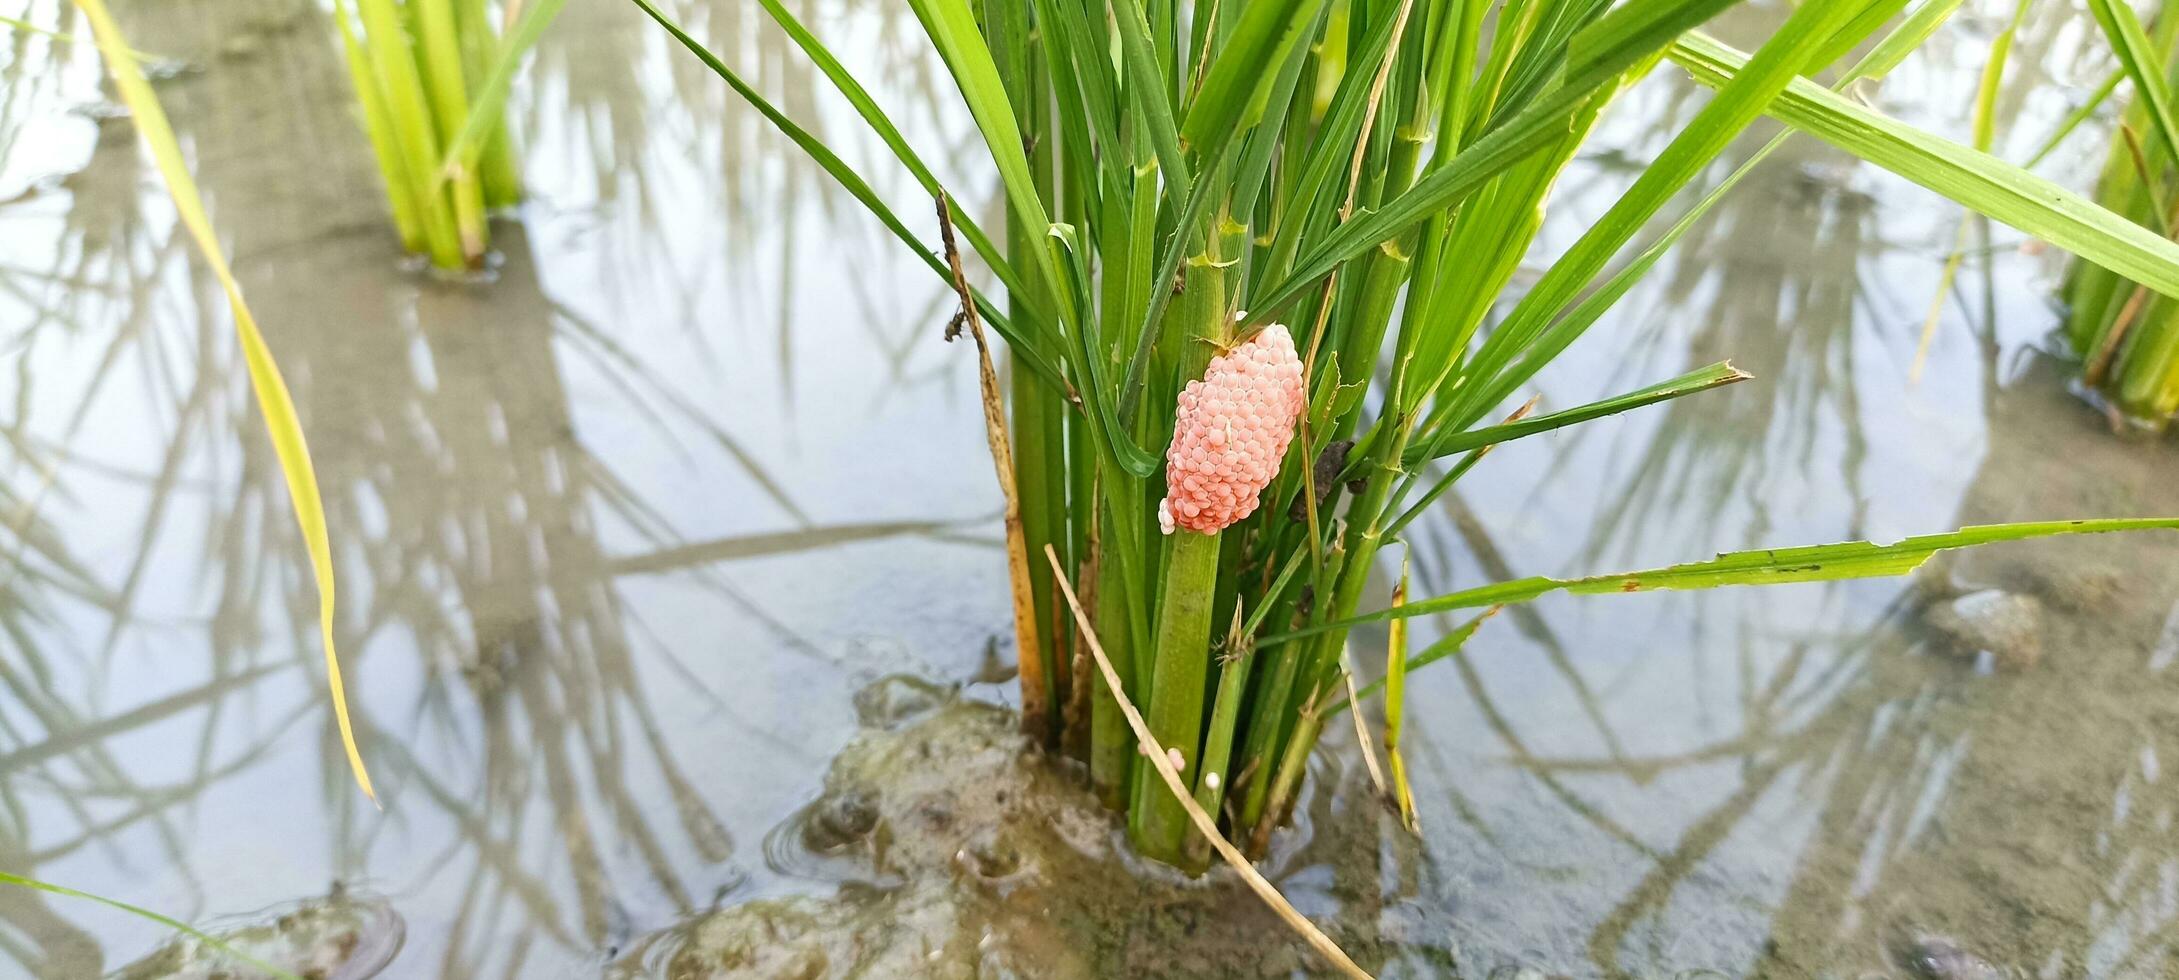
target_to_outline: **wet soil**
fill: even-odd
[[[623,978],[924,976],[941,977],[1280,977],[1324,974],[1323,965],[1229,872],[1221,868],[1195,881],[1127,854],[1114,817],[1090,795],[1076,766],[1030,749],[1009,709],[960,699],[918,680],[894,676],[869,689],[860,700],[918,704],[921,710],[889,714],[857,735],[832,763],[823,794],[771,835],[766,847],[774,862],[841,883],[832,895],[757,900],[713,911],[641,940],[612,973]],[[1405,929],[1382,928],[1389,911],[1375,902],[1343,903],[1322,920],[1329,933],[1362,962],[1450,974],[1451,952],[1428,943],[1425,907],[1407,907]],[[1380,863],[1377,847],[1413,850],[1413,842],[1335,833],[1287,860],[1358,867]],[[1390,933],[1419,932],[1404,942]]]

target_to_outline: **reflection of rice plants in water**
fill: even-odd
[[[144,144],[174,207],[174,239],[193,245],[224,297],[251,390],[277,458],[269,470],[280,474],[309,557],[305,580],[312,584],[329,682],[328,694],[349,765],[366,795],[372,790],[353,740],[333,644],[331,567],[319,497],[289,392],[273,362],[212,228],[174,132],[107,9],[97,0],[77,0],[76,5],[95,37],[115,93]],[[49,761],[77,764],[90,785],[80,787],[57,781],[72,817],[86,826],[83,835],[64,843],[69,850],[144,818],[152,799],[85,729],[113,731],[107,720],[89,722],[68,700],[26,623],[15,622],[9,631],[23,662],[6,666],[30,727],[46,737],[22,746],[9,761],[11,771]],[[64,464],[74,465],[72,439],[25,453],[46,456],[32,490],[15,494],[8,517],[14,549],[4,567],[8,581],[59,586],[55,593],[106,611],[117,625],[89,675],[102,681],[119,624],[129,617],[140,564],[117,592],[82,587],[94,578],[44,538],[39,510]],[[191,934],[188,926],[135,906],[9,872],[5,883],[72,898],[89,898]],[[95,951],[42,943],[15,955],[29,966],[48,966],[48,958],[97,960]],[[148,724],[199,701],[188,694],[180,700],[146,705],[120,721],[122,729]],[[110,795],[133,798],[132,812],[94,817],[83,798]],[[109,356],[94,369],[89,391],[96,393],[116,362]],[[11,866],[24,867],[41,859],[21,846],[10,849]],[[181,851],[173,829],[160,820],[162,843],[169,854]],[[119,248],[105,257],[112,268],[125,269],[134,256]],[[114,242],[85,235],[86,256],[111,248]],[[25,893],[9,897],[36,921],[44,909],[23,899]],[[71,437],[86,417],[80,406],[65,428]],[[30,828],[19,818],[10,837],[27,841]],[[66,929],[31,933],[41,939],[69,935]],[[40,320],[17,341],[33,343]],[[135,154],[134,137],[119,141]],[[52,574],[53,568],[69,572],[65,580]],[[139,331],[122,331],[121,338],[141,336]],[[18,802],[11,812],[28,817]],[[25,600],[18,609],[37,608]]]
[[[1628,446],[1624,490],[1606,495],[1586,555],[1594,563],[1616,564],[1671,535],[1700,533],[1674,515],[1720,515],[1747,510],[1747,545],[1769,538],[1776,526],[1793,524],[1770,512],[1773,505],[1793,509],[1799,502],[1743,491],[1768,476],[1789,487],[1788,473],[1813,482],[1842,478],[1858,490],[1866,448],[1856,348],[1857,309],[1882,299],[1864,294],[1864,254],[1880,250],[1872,200],[1806,169],[1823,154],[1796,154],[1791,143],[1688,233],[1653,281],[1661,301],[1629,331],[1641,340],[1625,341],[1625,357],[1640,359],[1642,353],[1683,350],[1685,362],[1702,363],[1731,352],[1735,364],[1769,384],[1730,388],[1708,398],[1661,406],[1654,435],[1637,449]],[[1542,481],[1561,476],[1572,454],[1562,454]],[[1862,533],[1858,519],[1848,531]]]
[[[808,331],[799,328],[814,270],[794,257],[807,248],[805,222],[782,219],[806,207],[823,211],[823,241],[861,269],[898,258],[866,235],[830,234],[860,220],[824,174],[748,104],[721,90],[700,64],[676,57],[643,72],[626,69],[656,55],[656,29],[612,5],[580,4],[564,9],[535,45],[529,96],[515,108],[531,173],[559,173],[561,182],[584,190],[614,234],[615,247],[600,252],[612,265],[608,287],[666,291],[682,309],[698,309],[703,291],[731,275],[730,298],[772,311],[779,376],[789,384],[808,365],[796,357]],[[775,33],[764,30],[762,10],[740,0],[677,0],[666,6],[694,32],[754,58],[750,79],[821,133],[833,128],[831,119],[819,119],[821,76],[806,60],[790,56]],[[858,62],[871,65],[892,92],[911,93],[932,111],[915,125],[952,134],[963,127],[938,112],[933,66],[919,56],[915,24],[905,8],[887,1],[836,8],[805,0],[790,0],[798,14],[855,31]],[[856,322],[903,368],[923,330],[897,328],[878,276],[857,276],[841,284],[866,312]],[[693,213],[705,214],[708,233],[682,243],[654,233]],[[941,315],[935,293],[926,319]]]
[[[1591,355],[1616,382],[1726,357],[1764,382],[1660,407],[1637,447],[1594,449],[1621,461],[1625,482],[1601,493],[1586,564],[1618,564],[1663,542],[1728,523],[1746,528],[1727,545],[1751,546],[1794,524],[1811,488],[1844,480],[1856,505],[1844,533],[1863,535],[1882,495],[1868,486],[1872,436],[1882,439],[1903,402],[1939,383],[1914,380],[1922,354],[1898,328],[1926,315],[1931,300],[1915,273],[1933,250],[1950,247],[1956,232],[1949,208],[1904,210],[1903,194],[1853,167],[1850,155],[1806,139],[1768,147],[1744,138],[1719,161],[1752,168],[1735,192],[1712,207],[1620,309],[1628,324],[1613,348]],[[2052,88],[2052,64],[2097,45],[2076,40],[2081,18],[2053,9],[2021,26],[2003,72],[1985,73],[1993,53],[1985,40],[1966,30],[1938,34],[1895,79],[1859,90],[1864,100],[1916,110],[1994,83],[1975,113],[2008,121],[1994,136],[2043,138],[2041,128],[2013,124]],[[1988,221],[1964,220],[1960,228],[1983,233],[1971,259],[1953,251],[1941,273],[1940,313],[1968,320],[1986,391],[1997,387],[1996,277],[2017,275],[2021,263],[1990,252]],[[1564,480],[1576,454],[1559,452],[1537,485]],[[2002,30],[2019,7],[2006,3],[1987,26]],[[1565,440],[1569,446],[1594,442],[1586,430]],[[1915,365],[1902,373],[1889,368],[1911,354]],[[1969,119],[1936,119],[1969,131]],[[1644,130],[1652,138],[1671,127],[1659,124]],[[1945,383],[1961,384],[1971,379],[1963,370]]]
[[[1576,409],[1488,425],[1512,395],[1569,346],[1692,225],[1693,213],[1613,275],[1610,261],[1766,107],[1797,125],[1997,217],[2179,291],[2179,249],[2046,183],[2017,196],[2024,173],[1916,131],[1797,77],[1867,49],[1833,80],[1840,85],[1889,71],[1953,10],[1927,2],[1884,31],[1904,4],[1803,3],[1751,58],[1690,31],[1723,5],[1508,4],[1487,33],[1491,5],[1475,0],[1219,5],[1052,0],[1022,5],[911,2],[974,115],[1004,191],[1007,227],[993,236],[962,220],[962,238],[1007,290],[1004,310],[963,286],[964,316],[992,323],[1013,353],[1010,441],[1021,519],[1013,534],[1025,725],[1088,759],[1093,780],[1152,857],[1197,868],[1208,858],[1181,805],[1138,759],[1115,698],[1099,684],[1043,556],[1048,548],[1094,608],[1095,632],[1199,805],[1259,852],[1286,814],[1323,723],[1348,701],[1343,649],[1381,548],[1498,442],[1704,391],[1745,377],[1724,364]],[[1535,236],[1552,185],[1619,92],[1665,55],[1718,91],[1500,320],[1489,316]],[[1418,602],[1375,619],[1518,601],[1557,588],[1609,591],[1898,573],[1928,552],[2026,529],[1922,539],[1900,551],[1865,546],[1736,554],[1702,565],[1563,583],[1534,578]],[[945,275],[945,265],[856,171],[646,0],[636,0]],[[940,183],[837,56],[777,2],[764,6],[934,196]],[[1297,434],[1283,459],[1258,458],[1284,443],[1286,385],[1213,360],[1278,344],[1277,321],[1297,344],[1260,367],[1305,371]],[[1182,391],[1209,368],[1209,410],[1190,414]],[[1156,515],[1169,503],[1182,530],[1163,537]],[[1418,666],[1454,652],[1444,644],[1414,655]],[[1257,504],[1256,470],[1275,471]]]
[[[321,128],[323,106],[339,104],[340,64],[308,6],[264,50],[166,91],[252,301],[274,333],[313,437],[319,477],[348,592],[339,632],[358,672],[383,682],[356,706],[365,750],[408,821],[440,821],[452,828],[437,887],[463,896],[448,973],[488,976],[545,942],[578,956],[597,947],[630,897],[678,914],[699,907],[738,872],[724,865],[736,847],[636,676],[637,661],[669,653],[621,608],[618,581],[682,568],[802,656],[826,657],[709,566],[884,537],[944,532],[928,522],[817,525],[724,429],[708,421],[619,338],[547,296],[520,227],[502,230],[503,276],[485,287],[440,290],[399,275],[371,229],[375,204],[344,191],[368,180],[366,147],[347,127]],[[239,781],[285,747],[318,740],[328,774],[342,768],[322,693],[291,683],[316,649],[309,628],[315,606],[274,461],[254,428],[216,284],[192,274],[186,234],[165,220],[127,119],[107,120],[62,209],[10,212],[11,233],[52,237],[50,266],[0,269],[11,317],[1,345],[20,360],[24,414],[0,429],[0,641],[11,790],[25,818],[0,825],[0,869],[29,873],[147,839],[182,882],[211,878],[178,810]],[[649,503],[574,438],[569,371],[626,396],[629,415],[718,446],[794,525],[748,538],[682,541]],[[21,889],[0,889],[0,919],[29,942],[9,948],[38,975],[96,975],[106,952],[77,924],[93,916]],[[341,873],[384,865],[407,842],[385,823],[354,818],[355,794],[331,779],[323,787],[338,822],[329,860]],[[128,553],[118,567],[73,555],[44,512],[118,497],[131,502],[104,515]],[[129,674],[106,666],[148,643],[170,648],[202,680],[159,688],[145,704]],[[141,401],[150,461],[140,472],[77,436]],[[185,9],[159,4],[138,25],[189,51],[220,30]],[[183,765],[150,769],[110,741],[151,736],[183,746]],[[206,651],[172,644],[171,582],[200,583],[181,628],[202,627]],[[424,676],[415,705],[388,703],[386,680]],[[293,155],[274,159],[253,151],[264,139],[286,143]],[[674,664],[692,691],[705,689],[695,666]],[[51,641],[87,621],[80,647]],[[232,908],[201,884],[193,902]]]
[[[366,705],[358,714],[367,740],[381,751],[388,777],[459,826],[466,859],[437,872],[471,878],[448,953],[479,973],[510,953],[497,939],[516,929],[577,949],[601,939],[613,896],[630,885],[610,870],[604,834],[636,854],[647,886],[681,909],[695,901],[684,881],[705,867],[678,867],[668,855],[691,851],[711,866],[731,855],[732,841],[668,749],[633,670],[634,650],[596,524],[603,517],[627,522],[655,540],[670,540],[643,502],[619,497],[615,480],[567,434],[573,425],[557,359],[557,313],[540,291],[523,242],[511,229],[499,248],[508,259],[489,297],[426,295],[418,298],[416,330],[353,331],[331,326],[299,346],[299,361],[320,366],[305,402],[318,405],[318,425],[344,434],[338,449],[320,454],[332,513],[370,572],[364,635],[395,632],[416,646],[428,678],[419,702],[397,722]],[[380,305],[382,278],[332,279],[346,309]],[[677,805],[670,815],[637,807],[630,781],[662,779]],[[380,833],[360,826],[344,843],[366,867]],[[268,280],[262,288],[299,307],[310,299]]]
[[[1660,787],[1681,779],[1718,787],[1664,847],[1639,846],[1644,874],[1628,883],[1588,939],[1588,958],[1607,975],[1624,975],[1661,961],[1656,943],[1688,928],[1670,910],[1696,892],[1742,892],[1769,937],[1748,967],[1750,975],[1796,975],[1819,968],[1873,970],[1950,950],[1957,963],[2041,968],[2055,976],[2166,976],[2179,958],[2179,925],[2166,896],[2174,854],[2167,827],[2179,807],[2160,769],[2175,745],[2168,698],[2156,678],[2176,652],[2167,581],[2176,559],[2169,538],[2124,536],[2005,546],[1922,568],[1916,587],[1853,638],[1794,637],[1781,656],[1754,658],[1729,729],[1672,752],[1537,757],[1508,734],[1509,764],[1548,786],[1579,780],[1593,796],[1607,786]],[[2095,438],[2093,418],[2067,410],[2057,363],[2039,359],[2020,383],[1993,394],[1990,454],[1974,475],[1958,519],[1979,522],[2033,513],[2044,499],[2090,492],[2122,512],[2150,508],[2172,480],[2170,459]],[[1941,612],[1977,596],[2000,595],[2036,611],[2018,635],[1984,637],[2010,648],[1993,669],[1981,669]],[[1780,856],[1777,865],[1752,870],[1730,852],[1753,841]],[[1598,809],[1574,805],[1568,812],[1616,839],[1627,839]]]

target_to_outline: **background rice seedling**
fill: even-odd
[[[486,0],[353,0],[337,0],[333,15],[364,128],[372,144],[393,221],[405,247],[443,270],[479,269],[489,248],[488,212],[514,204],[521,194],[504,116],[512,78],[523,58],[564,5],[565,0],[508,3],[496,12]]]
[[[1346,691],[1343,643],[1360,607],[1380,550],[1498,443],[1743,381],[1723,363],[1593,404],[1490,425],[1516,391],[1575,341],[1738,181],[1731,176],[1615,269],[1612,263],[1756,116],[1764,113],[2166,294],[2179,293],[2179,247],[1985,152],[1913,129],[1804,76],[1830,72],[1834,88],[1883,75],[1943,22],[1957,4],[1812,0],[1746,55],[1695,30],[1729,1],[1612,5],[1548,0],[1363,0],[1236,3],[915,0],[913,6],[981,131],[1005,206],[1005,229],[961,228],[1007,297],[972,299],[1014,353],[1011,438],[1029,551],[1052,548],[1094,606],[1095,631],[1197,798],[1258,853],[1285,816],[1327,714]],[[1218,535],[1159,536],[1151,519],[1175,394],[1216,351],[1275,321],[1291,327],[1305,353],[1310,399],[1294,446],[1256,514]],[[1077,698],[1079,643],[1048,574],[1034,568],[1020,581],[1037,638],[1022,654],[1024,720],[1034,735],[1087,756],[1093,780],[1149,855],[1195,868],[1207,858],[1175,800],[1152,781],[1104,692]],[[1555,181],[1622,88],[1666,57],[1715,90],[1632,183],[1499,317],[1494,312],[1534,239]],[[2171,526],[2170,522],[1988,527],[1899,543],[1751,552],[1642,573],[1577,580],[1580,591],[1680,588],[1902,573],[1936,550],[2021,535]],[[864,178],[749,87],[648,0],[635,1],[815,157],[938,273],[945,271],[923,237],[867,190]],[[766,7],[927,189],[946,194],[877,102],[815,35],[775,4]],[[1408,602],[1397,615],[1520,601],[1564,583],[1530,579]],[[1411,668],[1453,653],[1458,640],[1412,657]],[[1242,624],[1223,642],[1213,624]]]

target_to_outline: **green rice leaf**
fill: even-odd
[[[1835,33],[1831,42],[1819,51],[1811,63],[1811,73],[1838,60],[1860,44],[1905,7],[1907,0],[1875,0],[1870,2],[1850,21]]]
[[[1053,224],[1039,196],[1014,111],[995,62],[966,0],[908,0],[954,77],[997,168],[1011,209],[1026,228],[1046,228]],[[1048,273],[1047,279],[1056,281],[1058,270],[1047,249],[1036,249],[1041,270]]]
[[[1278,67],[1316,20],[1316,14],[1326,0],[1260,0],[1242,6],[1239,22],[1216,55],[1179,132],[1184,144],[1202,148],[1231,140],[1237,131],[1253,125],[1261,117]]]
[[[44,27],[24,19],[10,16],[0,16],[0,25],[16,31],[47,37],[53,40],[71,44],[82,43],[80,39],[69,33]],[[132,49],[131,54],[140,62],[152,62],[171,61],[172,59]]]
[[[1789,137],[1789,131],[1777,134],[1683,214],[1674,224],[1603,284],[1562,315],[1533,343],[1525,346],[1515,367],[1499,373],[1492,381],[1464,403],[1466,410],[1453,418],[1456,425],[1467,426],[1507,398],[1587,330],[1663,257],[1713,207]],[[1855,81],[1878,77],[1897,65],[1904,55],[1932,34],[1960,6],[1960,0],[1926,0],[1862,59],[1842,74],[1836,87],[1842,89]]]
[[[1254,302],[1249,324],[1267,323],[1310,286],[1344,262],[1399,235],[1425,219],[1460,204],[1485,183],[1566,134],[1567,123],[1594,98],[1607,97],[1621,84],[1622,74],[1639,65],[1673,40],[1662,28],[1726,7],[1715,0],[1673,0],[1657,12],[1601,20],[1574,36],[1580,48],[1574,68],[1560,85],[1533,101],[1391,201],[1338,227],[1296,264],[1296,268]],[[1762,93],[1751,87],[1744,95],[1705,107],[1705,123],[1689,125],[1682,154],[1719,141],[1718,116],[1744,114],[1744,105]],[[1820,38],[1783,32],[1775,43],[1791,47],[1796,70]],[[1653,212],[1650,187],[1643,194],[1622,199],[1623,211],[1643,207]],[[1821,8],[1830,14],[1819,37],[1826,38],[1845,19],[1828,3]]]
[[[1708,212],[1785,139],[1782,132],[1718,184],[1634,258],[1552,323],[1535,342],[1525,348],[1515,366],[1498,374],[1483,390],[1483,394],[1466,402],[1467,410],[1456,418],[1454,425],[1469,426],[1484,412],[1501,403],[1593,325],[1633,287]]]
[[[1879,77],[1887,74],[1901,63],[1909,53],[1917,49],[1957,10],[1963,0],[1927,0],[1910,15],[1902,26],[1886,37],[1852,70],[1852,74],[1864,77]]]
[[[1114,104],[1116,90],[1109,51],[1098,48],[1099,37],[1076,0],[1035,0],[1040,22],[1047,37],[1057,35],[1056,43],[1047,49],[1054,63],[1049,74],[1077,98],[1059,98],[1058,107],[1063,116],[1078,117],[1076,124],[1093,135],[1095,152],[1062,153],[1069,163],[1086,168],[1092,157],[1111,176],[1123,178],[1131,172],[1119,135],[1119,117]]]
[[[1810,0],[1802,5],[1748,62],[1748,67],[1695,115],[1633,183],[1549,268],[1491,335],[1476,358],[1475,376],[1500,382],[1497,375],[1535,343],[1579,293],[1670,199],[1697,177],[1801,72],[1811,67],[1823,46],[1852,18],[1858,8],[1853,0]],[[1489,406],[1470,402],[1464,415]],[[1469,388],[1471,395],[1494,389],[1477,386]]]
[[[364,46],[392,135],[391,148],[405,159],[398,176],[409,184],[408,198],[414,203],[427,250],[434,264],[445,269],[466,268],[471,258],[481,258],[482,237],[464,241],[459,216],[450,195],[435,192],[433,176],[439,161],[441,140],[435,126],[423,72],[411,46],[404,15],[391,0],[356,0],[355,7],[368,39]],[[335,17],[346,17],[345,3],[335,0]],[[480,229],[474,222],[467,229],[474,237]],[[359,99],[367,97],[359,87]]]
[[[927,194],[935,197],[946,192],[934,174],[868,92],[836,56],[777,0],[758,0],[774,20],[804,51],[915,178]],[[956,210],[952,220],[964,233],[977,253],[1011,292],[1023,289],[1015,271],[1003,252],[963,210]]]
[[[1796,81],[1770,106],[1772,116],[1985,215],[2043,239],[2166,296],[2179,297],[2179,246],[2053,183],[1992,156],[1908,126],[1810,82]],[[1674,44],[1669,56],[1705,84],[1716,86],[1731,78],[1745,62],[1745,55],[1698,33],[1691,33]]]
[[[1252,301],[1248,326],[1272,323],[1285,307],[1346,261],[1395,237],[1431,216],[1459,205],[1497,175],[1513,167],[1563,134],[1567,123],[1598,90],[1578,90],[1567,88],[1546,96],[1452,157],[1449,161],[1379,208],[1360,212],[1326,236],[1295,264],[1294,269]]]
[[[1253,178],[1243,177],[1239,186],[1211,187],[1212,181],[1201,181],[1188,190],[1175,228],[1160,251],[1151,282],[1169,282],[1178,273],[1183,259],[1197,243],[1214,202],[1225,199],[1243,215],[1254,200]],[[1122,399],[1123,413],[1131,416],[1143,385],[1151,340],[1172,294],[1170,290],[1152,290],[1141,328],[1139,345],[1129,362]],[[1322,2],[1305,3],[1306,13],[1287,26],[1287,35],[1276,48],[1283,65],[1274,73],[1267,64],[1261,74],[1265,93],[1282,88],[1290,94],[1299,69],[1298,39],[1317,23]],[[1198,163],[1208,175],[1225,174],[1238,127],[1229,125],[1195,138]],[[1269,164],[1270,146],[1264,145],[1264,153],[1247,172],[1260,174]],[[1234,54],[1221,55],[1220,64]],[[1205,103],[1199,98],[1197,110]]]
[[[1639,62],[1644,53],[1657,51],[1688,30],[1694,28],[1734,5],[1739,0],[1672,0],[1668,2],[1625,2],[1575,34],[1567,46],[1567,71],[1572,77],[1595,76],[1601,79],[1613,76]]]
[[[1392,57],[1391,44],[1396,18],[1386,17],[1373,27],[1359,45],[1349,47],[1347,69],[1301,160],[1300,173],[1283,213],[1276,223],[1273,253],[1282,255],[1301,238],[1315,235],[1335,221],[1337,202],[1332,189],[1335,178],[1349,166],[1366,116],[1370,84],[1386,58]]]
[[[1490,445],[1467,452],[1418,499],[1384,528],[1381,539],[1388,540],[1398,536],[1405,528],[1420,516],[1480,462],[1490,451]],[[1395,499],[1403,499],[1408,486],[1404,485],[1395,493]],[[1422,476],[1418,469],[1409,478],[1410,483]]]
[[[567,0],[535,0],[522,11],[512,30],[500,40],[499,48],[491,67],[471,99],[461,128],[444,152],[442,162],[434,182],[434,187],[459,173],[473,170],[502,115],[514,76],[524,58],[565,4]]]
[[[1093,319],[1085,318],[1081,328],[1074,332],[1077,362],[1087,367],[1087,380],[1077,390],[1086,403],[1084,409],[1091,417],[1111,458],[1126,472],[1140,480],[1157,472],[1162,461],[1159,456],[1142,449],[1127,435],[1127,429],[1115,412],[1110,387],[1103,370],[1104,359],[1096,353],[1104,348]],[[1075,229],[1066,225],[1052,225],[1050,233],[1069,261],[1063,265],[1066,283],[1074,301],[1082,308],[1090,308],[1092,283],[1086,255]]]
[[[1997,101],[2005,70],[2019,28],[2023,22],[2032,0],[2018,0],[2012,19],[1994,40],[1979,81],[1973,116],[1972,144],[1977,149],[1988,153],[1994,145]]]
[[[334,0],[333,15],[367,136],[379,166],[397,232],[407,250],[424,253],[430,246],[424,226],[424,208],[416,196],[427,182],[415,180],[408,171],[409,164],[400,147],[397,125],[368,55],[356,33],[352,15],[345,0]]]
[[[1364,698],[1385,689],[1388,705],[1395,695],[1388,684],[1398,675],[1403,683],[1405,674],[1456,654],[1475,634],[1483,624],[1496,615],[1500,607],[1493,606],[1463,623],[1422,651],[1404,658],[1404,663],[1396,676],[1389,668],[1385,678],[1362,687],[1357,693],[1357,697]],[[1343,698],[1327,709],[1327,713],[1336,713],[1352,706],[1350,701]]]
[[[319,622],[330,696],[340,736],[353,776],[366,796],[377,801],[352,729],[334,638],[336,603],[334,566],[323,505],[305,438],[291,395],[226,260],[170,124],[102,0],[74,0],[90,25],[117,89],[162,176],[179,218],[228,298],[250,382],[289,491],[293,511],[304,540],[319,595]]]
[[[1444,494],[1475,465],[1486,450],[1500,443],[1747,380],[1753,377],[1725,362],[1720,362],[1667,381],[1623,395],[1551,414],[1479,429],[1450,433],[1433,441],[1410,447],[1403,457],[1403,465],[1413,473],[1428,459],[1465,451],[1469,454],[1442,476],[1383,531],[1386,539],[1396,535]],[[1637,262],[1582,305],[1587,307],[1601,295],[1600,305],[1607,306],[1618,296],[1611,288],[1642,273]],[[1654,245],[1643,256],[1648,262],[1671,245],[1669,240]],[[1680,223],[1692,224],[1692,214]]]
[[[934,273],[950,284],[952,275],[941,260],[911,231],[858,173],[816,137],[798,125],[649,0],[631,0],[643,10],[806,153],[916,254]],[[1058,387],[1065,384],[1056,359],[1044,349],[1046,329],[1031,335],[1011,321],[978,291],[976,295],[979,313],[1006,341],[1020,363]]]
[[[1446,434],[1425,445],[1411,447],[1407,453],[1409,465],[1418,464],[1425,459],[1445,456],[1506,442],[1748,380],[1753,376],[1738,369],[1728,361],[1715,363],[1669,380],[1621,395],[1565,410],[1501,425]]]
[[[1272,166],[1286,142],[1291,113],[1283,110],[1274,118],[1260,123],[1250,133],[1238,159],[1229,210],[1236,215],[1255,215],[1258,200],[1270,189]],[[1273,80],[1269,98],[1270,105],[1291,107],[1302,72],[1309,59],[1310,51],[1307,45],[1296,45]],[[1325,15],[1319,11],[1319,21]]]
[[[1213,201],[1221,195],[1210,179],[1197,182],[1179,211],[1172,231],[1161,250],[1150,283],[1172,283],[1191,244],[1202,242]],[[1152,289],[1149,293],[1145,316],[1139,328],[1137,346],[1130,356],[1124,378],[1121,400],[1123,413],[1132,419],[1146,382],[1152,346],[1158,333],[1160,322],[1173,294],[1172,289]],[[1221,172],[1224,164],[1223,160],[1205,172],[1215,175]]]
[[[1191,174],[1182,150],[1173,108],[1166,94],[1173,87],[1160,67],[1151,31],[1140,0],[1110,0],[1119,38],[1126,83],[1124,87],[1127,111],[1146,126],[1168,189],[1175,199],[1185,199],[1192,190]]]
[[[1447,611],[1523,602],[1558,591],[1580,594],[1610,594],[1660,590],[1683,590],[1896,576],[1912,572],[1936,552],[1991,543],[2068,535],[2179,528],[2179,518],[2155,518],[2074,520],[1973,526],[1950,532],[1910,537],[1888,545],[1864,541],[1723,553],[1712,559],[1647,570],[1562,579],[1537,576],[1470,589],[1267,638],[1263,646],[1361,624]]]
[[[2147,109],[2149,118],[2162,146],[2171,159],[2179,160],[2179,120],[2174,119],[2173,98],[2166,80],[2163,64],[2132,8],[2120,0],[2088,0],[2088,5],[2109,40],[2121,66],[2134,83],[2136,92]]]
[[[2126,77],[2125,69],[2121,68],[2112,71],[2097,88],[2056,127],[2023,166],[2033,168],[2041,162],[2105,104]]]

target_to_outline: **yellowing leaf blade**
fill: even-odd
[[[290,494],[292,507],[305,543],[319,595],[319,618],[330,692],[341,740],[354,776],[367,797],[377,800],[353,733],[333,633],[336,605],[335,576],[323,505],[305,439],[292,398],[221,249],[169,122],[102,0],[74,0],[90,24],[109,71],[162,176],[177,213],[228,297],[250,381]]]

